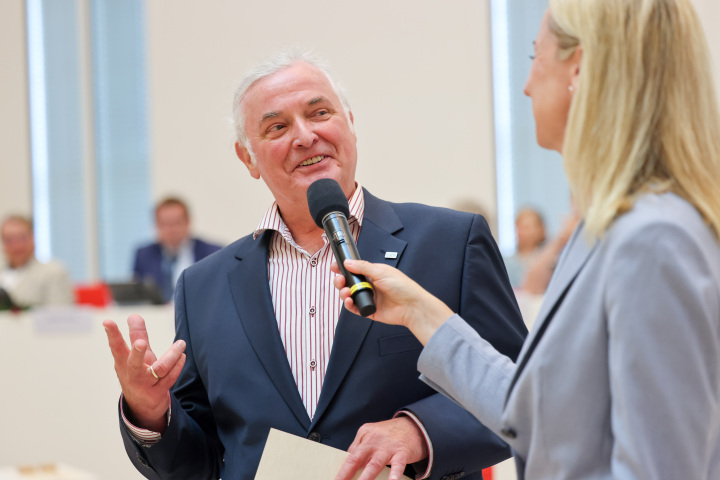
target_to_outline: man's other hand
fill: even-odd
[[[424,460],[428,455],[428,447],[423,435],[413,420],[405,416],[400,416],[393,419],[376,423],[369,423],[362,426],[348,450],[349,454],[335,480],[349,480],[360,470],[364,470],[358,480],[374,480],[386,465],[391,467],[390,480],[399,480],[402,476],[406,465]]]
[[[170,405],[169,390],[177,379],[185,363],[186,357],[184,353],[185,342],[179,339],[158,359],[150,347],[144,319],[138,315],[131,315],[127,321],[129,328],[130,348],[126,343],[116,323],[107,319],[103,323],[114,360],[114,367],[122,389],[124,399],[131,412],[124,412],[131,423],[135,426],[163,434],[167,426],[165,415]]]

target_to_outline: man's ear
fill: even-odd
[[[246,166],[251,176],[256,179],[260,179],[260,174],[256,164],[254,163],[250,154],[246,147],[242,145],[238,142],[235,142],[235,150],[238,157]]]

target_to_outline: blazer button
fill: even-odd
[[[510,439],[514,439],[518,436],[515,430],[511,428],[504,428],[500,430],[501,435],[502,435]]]
[[[322,438],[321,434],[318,434],[320,433],[314,431],[309,434],[307,438],[312,441],[319,442],[321,442]]]

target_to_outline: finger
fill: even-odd
[[[159,358],[152,364],[153,369],[158,376],[162,378],[168,375],[175,365],[183,355],[186,344],[184,340],[178,340]]]
[[[135,344],[136,340],[144,340],[149,346],[150,344],[144,319],[138,314],[133,314],[128,317],[127,322],[128,323],[130,340],[131,344]]]
[[[132,344],[127,362],[128,369],[131,376],[138,377],[144,375],[148,369],[145,362],[145,355],[148,348],[147,342],[143,340],[138,340]]]
[[[129,355],[129,349],[116,323],[110,320],[105,320],[103,323],[111,352],[116,363],[124,363]]]
[[[381,265],[373,264],[369,262],[364,260],[359,260],[347,259],[343,262],[346,269],[353,273],[360,274],[371,277],[375,276],[379,273],[379,269],[386,265]]]
[[[186,362],[186,355],[183,353],[168,374],[160,379],[158,386],[169,390],[174,384],[179,376]]]
[[[357,480],[374,480],[386,466],[386,461],[380,460],[379,458],[373,457],[365,466],[361,475]]]
[[[353,478],[356,473],[361,469],[364,462],[363,458],[354,454],[350,453],[346,458],[346,459],[337,475],[336,474],[335,480],[349,480]],[[348,451],[352,451],[352,444],[350,450]]]
[[[331,271],[336,274],[341,274],[339,267],[336,261],[333,261],[330,266]]]
[[[342,275],[336,275],[334,279],[333,280],[335,288],[339,289],[340,290],[345,286],[346,280],[344,276]]]
[[[129,316],[127,320],[129,328],[129,333],[131,345],[134,344],[138,339],[147,343],[147,350],[145,354],[144,361],[147,364],[155,363],[156,357],[151,347],[144,319],[140,315],[134,314]]]
[[[359,311],[355,305],[353,301],[352,297],[349,296],[344,299],[344,304],[346,309],[351,312],[357,315],[359,315]]]
[[[400,463],[392,463],[389,476],[389,480],[400,480],[403,474],[407,464],[399,462]]]

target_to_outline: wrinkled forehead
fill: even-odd
[[[324,98],[342,108],[342,103],[330,80],[325,73],[316,67],[306,63],[298,62],[284,69],[274,73],[257,81],[249,87],[241,102],[241,106],[245,115],[252,113],[266,114],[265,110],[272,110],[274,104],[280,100],[289,96],[296,96],[310,103],[313,99]]]

